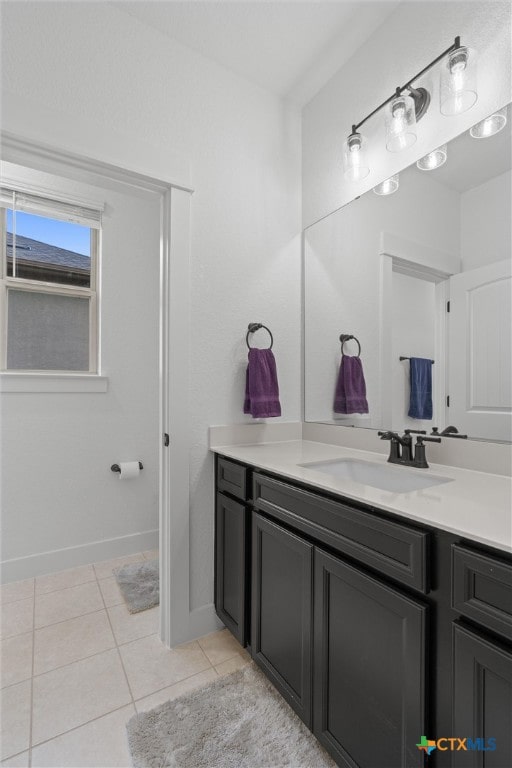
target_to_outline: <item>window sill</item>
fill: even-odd
[[[108,377],[95,374],[51,373],[11,372],[0,372],[0,392],[5,393],[105,393],[108,389]]]

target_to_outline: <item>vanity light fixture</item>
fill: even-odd
[[[473,138],[485,138],[490,137],[496,134],[504,128],[507,122],[507,109],[506,107],[490,115],[472,127],[469,132]]]
[[[444,144],[426,155],[417,161],[416,166],[421,170],[433,170],[442,166],[447,161],[447,145]]]
[[[364,179],[370,172],[366,150],[366,139],[356,130],[354,125],[352,132],[347,138],[344,145],[344,153],[343,157],[344,175],[347,180],[354,181],[358,181]]]
[[[399,186],[399,174],[395,174],[375,187],[373,189],[374,193],[381,196],[384,196],[392,194],[398,190]]]
[[[449,54],[441,69],[440,98],[440,108],[442,114],[450,116],[464,113],[472,107],[477,100],[476,71],[476,51],[460,45]]]
[[[395,98],[387,105],[385,121],[386,125],[386,146],[389,151],[394,152],[400,151],[413,145],[417,141],[415,104],[414,99],[409,95],[401,92],[397,89]]]
[[[366,156],[365,139],[358,130],[364,123],[382,109],[386,108],[386,146],[389,152],[397,152],[412,146],[417,139],[416,124],[427,112],[431,99],[429,91],[423,87],[415,88],[413,84],[436,64],[445,59],[441,71],[441,113],[449,115],[459,114],[470,108],[477,101],[476,80],[476,52],[460,44],[460,36],[456,36],[453,44],[402,86],[396,88],[395,92],[361,121],[352,126],[352,131],[344,143],[343,162],[344,177],[350,181],[359,181],[369,175],[370,169]]]

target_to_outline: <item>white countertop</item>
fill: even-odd
[[[344,479],[339,479],[299,464],[350,458],[386,464],[388,457],[381,454],[310,441],[294,440],[295,441],[218,446],[210,448],[213,452],[311,486],[374,506],[402,517],[441,529],[507,552],[512,552],[512,480],[504,476],[431,463],[429,469],[417,469],[398,467],[399,471],[434,475],[450,478],[452,482],[406,493],[395,493]]]

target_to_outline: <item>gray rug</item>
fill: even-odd
[[[126,564],[113,572],[130,613],[136,613],[153,607],[159,604],[159,562],[157,558],[153,560]]]
[[[255,665],[251,664],[202,688],[183,695],[146,713],[135,715],[127,724],[128,738],[134,768],[335,768],[335,764],[277,691]]]

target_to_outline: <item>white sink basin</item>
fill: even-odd
[[[339,459],[337,460],[299,464],[298,466],[305,467],[330,476],[336,479],[344,479],[380,489],[397,493],[403,493],[435,486],[453,481],[451,478],[442,477],[429,474],[422,474],[423,470],[415,470],[408,467],[402,467],[376,463],[357,459]]]

